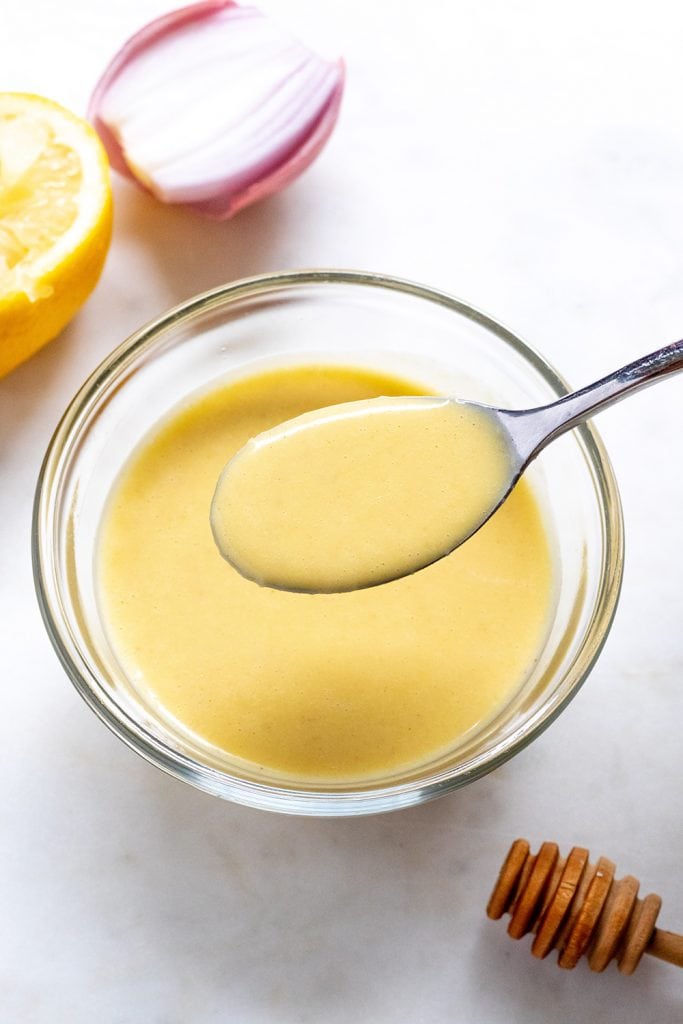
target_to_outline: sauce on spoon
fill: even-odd
[[[520,410],[498,409],[448,398],[410,397],[384,398],[330,408],[284,424],[252,440],[227,466],[220,477],[212,505],[211,524],[219,550],[243,576],[274,588],[313,593],[353,591],[404,577],[451,553],[482,526],[509,495],[525,468],[547,444],[595,413],[683,368],[683,341],[678,341],[636,360],[588,386],[541,407]]]
[[[243,575],[263,585],[293,591],[328,593],[355,590],[400,578],[442,557],[479,527],[488,510],[495,508],[509,488],[512,455],[506,434],[484,408],[441,397],[382,397],[343,404],[305,414],[256,436],[229,461],[219,479],[211,507],[211,526],[220,552]]]

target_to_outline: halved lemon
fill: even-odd
[[[50,100],[29,94],[0,93],[0,378],[61,332],[93,290],[102,270],[111,237],[112,223],[112,201],[108,160],[97,135],[87,123]]]

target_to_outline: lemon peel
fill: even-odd
[[[74,316],[95,287],[105,261],[112,233],[112,199],[108,159],[96,133],[86,122],[49,99],[31,94],[0,92],[0,377],[5,375],[56,336]]]

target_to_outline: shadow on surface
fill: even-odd
[[[203,291],[239,278],[261,273],[275,267],[274,253],[282,237],[291,227],[289,220],[290,205],[286,195],[277,195],[247,208],[228,221],[214,222],[185,209],[164,206],[133,186],[118,184],[114,240],[120,256],[132,256],[134,250],[145,250],[147,266],[164,285],[170,306]]]
[[[505,933],[509,917],[496,922],[486,921],[477,935],[473,936],[468,956],[474,984],[482,993],[483,1020],[488,1009],[493,1020],[506,1013],[509,1020],[592,1021],[598,1023],[656,1021],[660,1024],[675,1024],[683,1019],[683,997],[676,1003],[669,992],[662,991],[663,983],[672,979],[666,973],[676,969],[645,956],[633,978],[619,974],[615,962],[610,963],[604,973],[592,973],[584,956],[574,970],[563,970],[557,966],[557,952],[553,950],[543,962],[531,955],[531,935],[515,942]],[[608,1003],[611,1008],[608,1018],[601,1011]]]

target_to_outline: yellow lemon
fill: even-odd
[[[0,93],[0,378],[57,335],[85,301],[99,278],[110,242],[112,225],[112,198],[107,157],[97,135],[87,123],[51,101],[38,96],[15,93]]]

